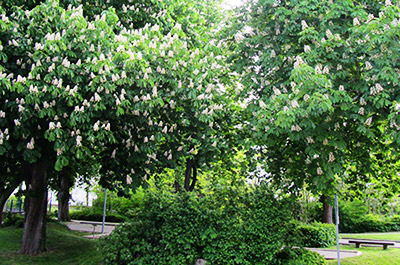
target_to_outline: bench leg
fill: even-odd
[[[383,249],[386,250],[388,246],[389,245],[383,245]]]
[[[355,246],[356,248],[360,248],[361,243],[360,245],[360,243],[355,243]]]

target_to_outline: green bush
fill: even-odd
[[[194,193],[171,194],[158,191],[148,193],[142,207],[136,213],[129,223],[122,224],[109,236],[101,240],[101,247],[105,256],[105,264],[193,264],[198,259],[205,259],[211,264],[268,264],[276,259],[276,255],[282,248],[286,242],[286,224],[290,219],[288,201],[284,199],[280,199],[265,187],[259,187],[253,190],[240,191],[231,189],[222,189],[204,197]]]
[[[400,231],[400,216],[387,217],[379,215],[373,214],[368,214],[368,210],[362,201],[358,200],[354,200],[352,201],[346,201],[342,202],[339,208],[339,213],[340,217],[339,228],[341,233],[353,233],[376,232],[381,232]]]
[[[301,248],[292,248],[286,247],[277,253],[277,254],[275,262],[272,264],[277,265],[322,265],[326,264],[324,257],[317,253],[312,251]]]
[[[20,215],[13,214],[10,212],[8,212],[6,216],[1,225],[3,227],[8,227],[13,226],[18,228],[22,228],[24,225],[24,217]]]
[[[101,222],[103,218],[103,213],[101,212],[95,211],[89,208],[84,208],[84,209],[71,212],[70,214],[70,218],[72,219],[79,220],[96,221]],[[106,213],[106,222],[113,222],[118,223],[127,221],[127,217],[114,213]]]
[[[296,228],[296,232],[300,238],[302,243],[302,246],[307,247],[327,247],[334,244],[336,237],[336,227],[332,224],[313,223],[311,224],[301,224],[299,223]]]

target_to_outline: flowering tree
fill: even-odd
[[[106,10],[92,21],[84,19],[82,7],[60,8],[57,2],[49,2],[26,11],[17,8],[9,17],[3,14],[3,20],[10,25],[2,31],[1,41],[5,40],[3,58],[7,63],[1,73],[1,108],[0,127],[1,133],[0,156],[10,161],[29,165],[29,174],[24,175],[27,186],[26,217],[21,253],[34,254],[44,251],[48,172],[52,168],[59,170],[94,157],[101,160],[102,184],[123,187],[127,184],[139,183],[165,167],[173,167],[185,161],[195,177],[195,166],[216,160],[219,150],[229,151],[226,132],[233,125],[229,123],[233,116],[226,113],[231,109],[237,108],[228,97],[229,89],[222,78],[227,70],[223,65],[224,58],[221,54],[224,49],[220,43],[211,40],[207,43],[188,37],[180,24],[176,22],[166,34],[163,26],[146,24],[142,29],[123,28],[112,9]],[[6,157],[12,152],[20,152],[20,157]],[[202,42],[201,49],[193,46]]]
[[[336,183],[342,179],[348,161],[358,159],[362,153],[369,160],[369,151],[383,134],[391,133],[393,144],[398,142],[396,106],[399,94],[398,85],[398,61],[393,59],[398,52],[398,44],[396,39],[399,33],[398,20],[398,7],[387,1],[364,1],[363,5],[350,1],[310,1],[285,2],[267,1],[249,1],[246,7],[238,15],[238,26],[242,25],[235,35],[240,47],[236,65],[242,74],[248,99],[248,126],[254,145],[260,146],[260,158],[266,163],[267,171],[271,172],[275,183],[288,183],[288,188],[297,188],[306,181],[313,190],[328,196],[334,192]],[[331,222],[331,216],[326,215],[325,221]]]

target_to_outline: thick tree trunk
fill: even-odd
[[[16,181],[12,183],[7,187],[6,187],[1,191],[0,198],[0,212],[1,210],[0,219],[0,225],[3,220],[3,214],[2,214],[4,206],[6,203],[8,199],[13,192],[18,186],[21,183],[18,181]]]
[[[69,203],[70,195],[69,188],[70,190],[69,176],[64,175],[66,174],[61,174],[60,177],[59,181],[60,181],[59,185],[58,198],[58,221],[70,221],[69,210]]]
[[[329,201],[329,197],[322,195],[321,197],[321,201],[323,204],[323,223],[332,224],[333,224],[333,208]]]
[[[25,201],[25,216],[24,231],[22,241],[22,246],[19,252],[22,254],[35,255],[45,251],[46,227],[47,194],[47,181],[46,177],[47,165],[46,161],[39,161],[32,165],[32,169],[31,174],[28,175],[26,180],[27,190]]]
[[[189,159],[188,159],[186,163],[185,177],[184,184],[184,189],[187,191],[193,191],[197,180],[197,169],[196,164],[193,160]]]

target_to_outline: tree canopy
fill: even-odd
[[[263,160],[277,184],[287,179],[290,187],[300,187],[305,180],[314,191],[331,192],[335,190],[335,185],[342,179],[347,161],[362,157],[369,160],[369,154],[377,140],[388,134],[393,144],[398,144],[396,107],[398,109],[399,92],[398,85],[398,63],[396,59],[399,29],[398,18],[398,7],[390,2],[372,1],[310,1],[285,2],[267,1],[249,1],[239,14],[235,38],[239,47],[233,58],[236,62],[237,71],[242,74],[248,114],[247,128],[251,133],[251,144],[259,146],[259,159]]]

